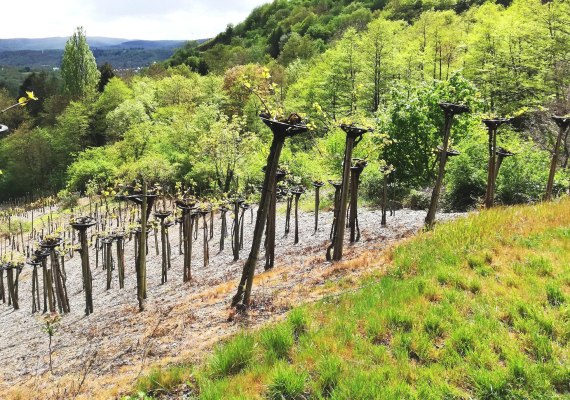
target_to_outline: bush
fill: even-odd
[[[431,192],[428,188],[423,190],[412,190],[408,196],[404,200],[404,206],[413,210],[426,210],[429,208],[431,200]]]
[[[444,328],[441,320],[438,316],[430,315],[425,319],[424,324],[424,331],[432,338],[442,337],[444,333]]]
[[[80,197],[79,193],[70,192],[70,191],[66,189],[61,191],[58,194],[58,198],[60,202],[60,207],[63,209],[70,209],[76,207],[78,203]]]
[[[517,155],[504,159],[497,178],[495,192],[495,202],[504,205],[520,204],[538,201],[542,198],[549,170],[549,162],[550,156],[548,152],[538,148],[533,141],[521,138],[519,134],[506,127],[501,127],[498,146],[505,148]],[[448,210],[465,211],[477,206],[485,196],[488,174],[488,133],[481,125],[458,143],[457,148],[462,154],[449,162],[446,174],[446,181],[445,208]],[[557,182],[564,182],[563,172],[557,175]]]
[[[467,328],[460,328],[453,333],[451,339],[452,343],[452,347],[462,356],[466,356],[470,352],[474,350],[475,344],[475,340],[473,332]]]
[[[391,329],[398,330],[405,332],[410,332],[413,327],[413,322],[412,318],[408,315],[403,313],[394,311],[390,311],[388,314],[388,324]]]
[[[487,174],[488,166],[488,151],[486,145],[485,139],[482,132],[477,130],[473,132],[471,137],[467,137],[457,146],[462,155],[449,160],[446,175],[446,190],[444,198],[444,209],[452,211],[467,211],[477,205],[484,196],[486,191]]]

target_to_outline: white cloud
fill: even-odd
[[[84,26],[88,36],[98,36],[117,37],[129,39],[195,39],[211,37],[223,30],[228,23],[239,23],[256,7],[270,0],[242,0],[238,1],[224,0],[53,0],[38,0],[18,1],[11,0],[2,5],[2,24],[0,28],[0,38],[35,38],[57,36],[71,36],[76,26]]]

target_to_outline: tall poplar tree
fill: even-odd
[[[78,27],[74,33],[67,42],[64,50],[61,67],[61,72],[65,91],[74,99],[79,99],[96,90],[100,77],[100,73],[97,68],[96,60],[87,43],[85,32],[82,27]]]

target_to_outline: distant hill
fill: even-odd
[[[118,38],[94,37],[88,37],[88,42],[94,54],[99,65],[108,62],[116,68],[136,68],[145,66],[168,59],[173,53],[175,49],[183,46],[187,42],[178,40],[130,40]],[[34,70],[38,69],[55,68],[60,66],[63,50],[68,37],[51,37],[53,38],[29,39],[20,38],[12,39],[0,39],[0,65]],[[206,40],[199,40],[198,43],[202,43]]]
[[[4,51],[43,50],[63,50],[68,37],[50,37],[48,38],[42,38],[34,39],[24,38],[4,39],[0,39],[0,51]],[[88,44],[92,47],[108,47],[122,44],[123,43],[128,42],[128,39],[110,38],[102,37],[88,37]]]

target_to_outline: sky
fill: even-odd
[[[224,30],[229,23],[237,24],[245,19],[254,8],[270,0],[92,0],[3,0],[1,9],[2,21],[0,32],[0,38],[38,38],[60,36],[71,36],[77,26],[83,26],[88,36],[100,36],[130,39],[161,40],[161,39],[186,40],[209,38]]]

